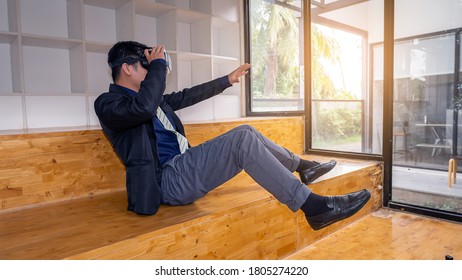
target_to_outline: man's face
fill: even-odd
[[[140,87],[141,82],[144,80],[147,74],[147,70],[143,67],[141,65],[139,61],[134,64],[128,66],[131,67],[132,72],[131,79],[133,86],[139,89]]]

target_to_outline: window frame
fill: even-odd
[[[304,95],[304,110],[284,111],[253,112],[251,107],[252,101],[252,94],[251,90],[252,86],[251,75],[245,75],[245,82],[246,85],[245,90],[245,117],[280,116],[302,116],[306,115],[306,100],[307,96],[306,91],[306,82],[305,80]],[[251,49],[250,14],[250,0],[244,0],[244,42],[245,46],[244,55],[246,62],[251,63]],[[302,15],[302,19],[304,22],[304,17],[303,8],[306,1],[302,1],[302,9],[276,0],[274,4],[280,5],[286,8],[292,9],[301,13]],[[302,51],[303,49],[303,45],[300,49]]]

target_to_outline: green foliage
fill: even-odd
[[[312,92],[313,99],[341,99],[337,95],[337,91],[332,80],[327,73],[327,71],[321,62],[322,61],[328,61],[333,64],[338,63],[339,61],[339,52],[340,48],[338,43],[334,37],[330,37],[322,32],[320,26],[316,25],[312,25],[312,65],[313,87],[313,94]]]
[[[442,202],[428,201],[422,202],[423,206],[430,208],[439,209],[446,211],[461,213],[462,213],[462,201],[461,199],[453,198],[450,198],[446,199]]]
[[[298,96],[300,79],[299,66],[299,20],[293,11],[282,6],[263,1],[252,1],[251,5],[252,25],[252,91],[254,97],[285,97]],[[290,5],[294,1],[285,1]]]
[[[341,139],[348,138],[356,136],[361,135],[361,109],[341,108],[329,108],[318,111],[317,118],[316,116],[318,130],[316,130],[315,137],[317,141],[329,141],[333,139]]]
[[[300,68],[300,52],[304,51],[300,48],[299,14],[285,7],[263,0],[251,2],[252,70],[252,96],[260,98],[287,98],[300,96],[300,83],[304,77]],[[325,99],[351,100],[355,97],[349,92],[336,89],[332,80],[322,62],[328,62],[327,64],[334,64],[339,63],[340,47],[335,37],[324,31],[323,26],[312,24],[312,53],[311,62],[313,81],[313,88],[312,99]],[[321,110],[315,110],[317,115],[315,117],[318,129],[313,134],[316,141],[349,139],[356,138],[361,135],[362,113],[360,108],[332,107],[325,107]],[[285,106],[273,102],[270,106]],[[294,1],[287,0],[288,5]]]

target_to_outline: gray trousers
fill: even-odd
[[[251,126],[243,125],[198,146],[188,149],[184,154],[178,155],[165,164],[162,173],[162,203],[169,205],[185,205],[193,202],[219,186],[244,170],[260,185],[282,203],[287,205],[294,212],[298,210],[312,191],[298,179],[293,173],[300,163],[300,158],[291,152],[269,140]]]

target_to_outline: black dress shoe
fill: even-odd
[[[326,163],[321,163],[315,166],[300,172],[299,173],[301,181],[306,185],[308,185],[321,176],[327,173],[333,169],[336,165],[337,162],[334,160],[332,160]]]
[[[305,216],[309,224],[314,230],[318,230],[330,225],[336,222],[344,219],[349,217],[353,215],[357,212],[367,203],[371,196],[370,192],[364,188],[363,190],[344,195],[336,196],[332,196],[326,197],[326,202],[328,207],[333,209],[329,211],[318,215],[312,216]]]

